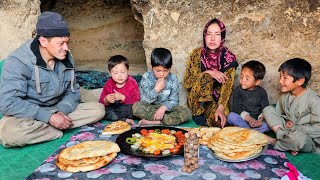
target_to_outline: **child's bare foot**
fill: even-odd
[[[152,121],[144,119],[141,119],[138,124],[139,125],[157,125],[161,124],[161,121]]]
[[[139,125],[148,125],[152,124],[152,121],[144,119],[141,119],[138,124]]]
[[[267,136],[268,139],[268,143],[272,145],[275,145],[277,141],[277,139]]]
[[[291,155],[294,156],[296,156],[298,153],[298,151],[291,151]]]

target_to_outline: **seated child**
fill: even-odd
[[[305,152],[315,152],[320,142],[320,99],[317,93],[306,87],[311,76],[311,65],[305,59],[295,58],[285,62],[279,67],[280,77],[279,81],[281,94],[275,108],[271,106],[266,107],[263,111],[263,114],[272,131],[274,131],[277,139],[269,137],[269,143],[275,146],[273,148],[281,151],[290,151],[293,156],[297,155],[298,151]]]
[[[236,126],[246,128],[251,128],[263,133],[270,130],[261,113],[264,108],[269,105],[269,103],[266,91],[260,86],[259,86],[266,73],[266,70],[264,65],[258,61],[252,61],[245,63],[242,67],[240,77],[240,85],[233,90],[232,95],[230,100],[231,104],[230,111],[231,111],[227,118],[228,124]]]
[[[192,117],[191,109],[178,105],[179,99],[179,83],[176,75],[172,74],[170,70],[172,66],[172,57],[171,53],[168,49],[162,48],[155,48],[151,54],[151,62],[152,70],[145,73],[142,77],[139,88],[141,96],[140,95],[141,102],[136,102],[133,106],[133,114],[141,119],[139,122],[140,125],[151,124],[177,125],[186,121],[193,118]]]
[[[108,69],[112,77],[108,79],[103,88],[103,90],[100,96],[99,102],[105,105],[106,114],[104,118],[110,121],[123,120],[127,120],[128,122],[132,122],[133,115],[132,110],[132,104],[140,100],[140,94],[139,90],[138,85],[134,78],[128,75],[129,65],[128,59],[126,57],[119,55],[115,55],[110,58],[108,62]]]

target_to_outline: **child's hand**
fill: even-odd
[[[165,78],[159,78],[156,83],[155,88],[156,92],[158,93],[165,88],[166,81]]]
[[[105,97],[104,102],[105,100],[105,104],[112,103],[116,102],[115,101],[115,97],[114,94],[109,94]]]
[[[134,120],[128,118],[127,120],[126,118],[126,122],[132,126],[132,127],[136,127],[137,126],[134,121]]]
[[[249,125],[249,126],[253,128],[257,127],[257,120],[256,120],[249,115],[247,115],[245,116],[245,120]]]
[[[293,123],[291,120],[286,120],[285,124],[285,128],[292,128],[294,124]]]
[[[169,109],[165,106],[161,106],[156,112],[153,118],[154,121],[161,121],[162,120],[166,110]]]
[[[114,92],[114,98],[115,100],[119,100],[123,102],[125,100],[125,96],[119,92],[115,90],[114,89],[115,94]]]
[[[256,122],[256,127],[261,127],[262,125],[262,123],[264,120],[261,116]]]

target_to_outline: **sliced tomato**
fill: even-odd
[[[184,141],[178,141],[178,145],[183,146],[184,145]]]
[[[154,133],[156,131],[152,129],[151,129],[147,131],[149,132],[147,133]]]
[[[153,153],[155,155],[159,155],[161,153],[160,149],[156,149]]]
[[[141,134],[146,133],[148,133],[148,130],[146,129],[141,129],[140,132]]]
[[[161,132],[163,134],[170,134],[170,130],[168,129],[162,129]]]

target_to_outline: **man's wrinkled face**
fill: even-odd
[[[45,47],[48,53],[48,57],[49,56],[53,58],[56,58],[60,60],[64,60],[66,57],[68,49],[69,39],[70,41],[69,37],[54,37],[50,38],[45,38],[46,40]]]

